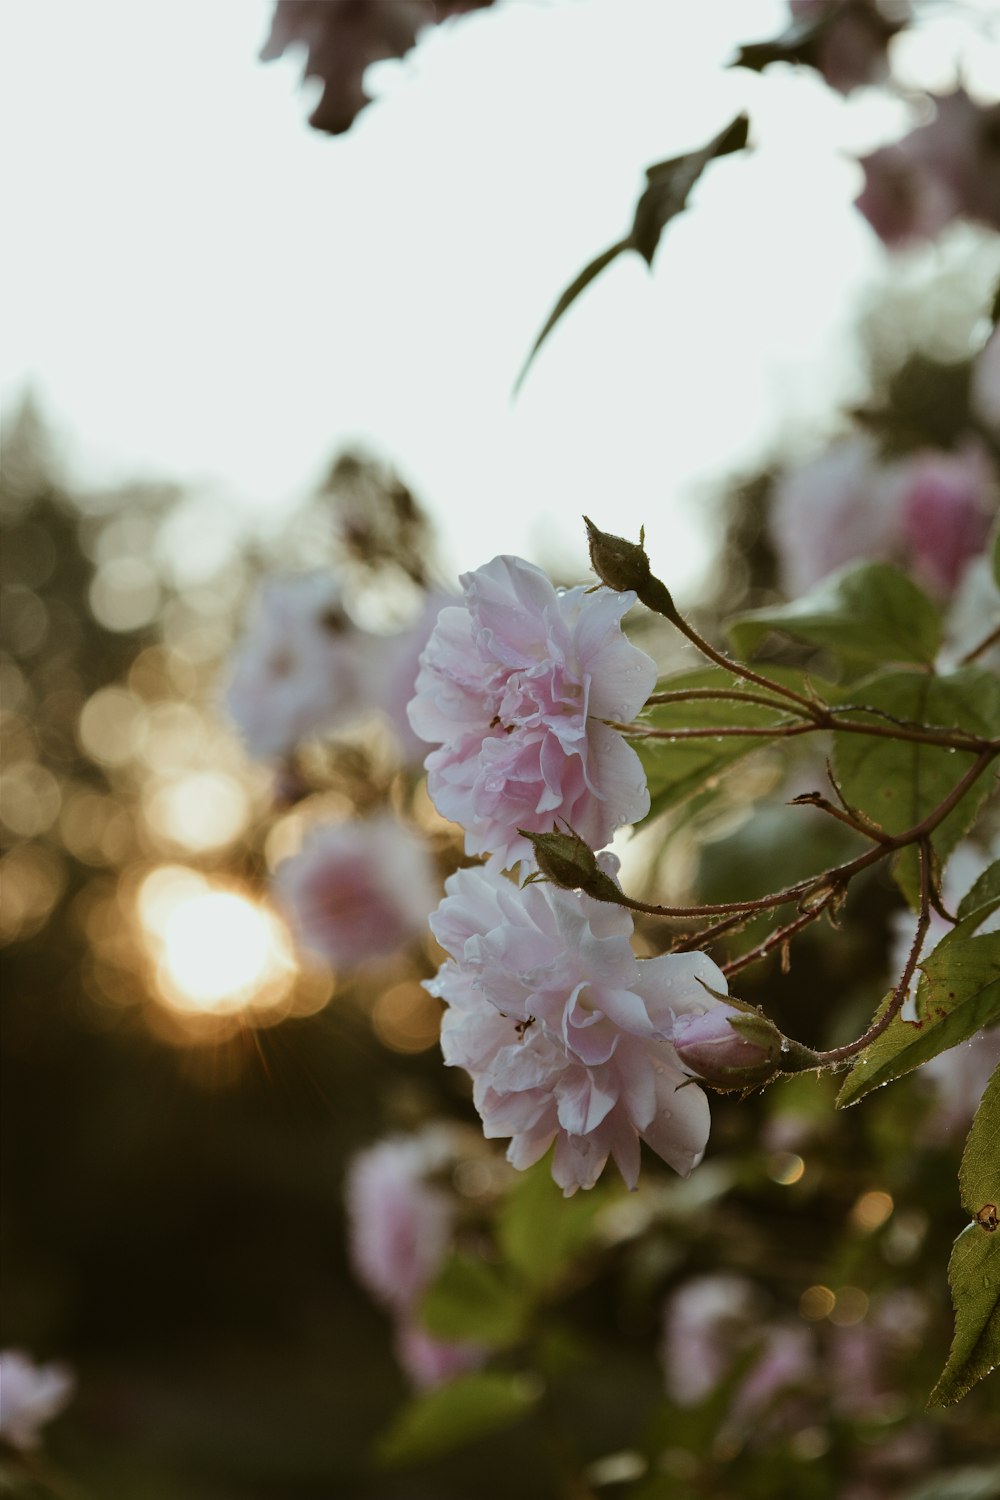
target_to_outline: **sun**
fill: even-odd
[[[156,960],[156,982],[159,996],[176,1012],[221,1016],[273,1008],[286,998],[297,970],[294,955],[285,929],[271,912],[235,890],[211,883],[197,872],[178,866],[162,866],[148,875],[139,890],[139,915]]]

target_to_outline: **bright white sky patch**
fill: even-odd
[[[833,401],[857,388],[846,317],[885,257],[867,227],[848,207],[861,178],[847,155],[901,129],[901,109],[870,97],[844,104],[807,71],[773,70],[766,78],[721,67],[739,42],[772,34],[783,22],[780,0],[715,0],[707,6],[650,0],[512,0],[438,29],[406,61],[372,70],[382,98],[336,141],[308,130],[297,59],[258,63],[271,5],[264,0],[177,0],[157,6],[122,0],[8,0],[2,22],[7,304],[4,321],[6,401],[30,382],[70,441],[70,460],[90,478],[165,475],[281,523],[342,444],[360,439],[397,465],[443,526],[455,570],[477,566],[499,550],[584,561],[581,514],[630,535],[645,521],[653,560],[690,579],[709,555],[711,518],[689,503],[710,478],[747,461],[796,421],[821,422]],[[645,165],[700,144],[746,105],[758,150],[717,163],[694,194],[694,210],[667,230],[651,277],[636,256],[619,260],[584,296],[545,346],[516,403],[510,391],[523,358],[556,297],[585,262],[627,229]]]

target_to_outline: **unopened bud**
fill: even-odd
[[[675,1025],[672,1041],[680,1062],[700,1079],[718,1090],[743,1090],[762,1086],[783,1069],[782,1034],[765,1016],[754,1010],[738,1010],[722,1003],[701,1014],[680,1017]]]
[[[535,833],[519,828],[519,832],[532,843],[540,874],[559,887],[574,890],[579,889],[597,899],[620,904],[622,893],[613,879],[599,867],[595,853],[573,830],[567,832]]]
[[[594,570],[605,585],[619,592],[633,591],[648,608],[670,619],[676,619],[677,612],[670,594],[665,585],[652,574],[642,540],[637,544],[620,537],[600,531],[589,518],[584,517],[588,532],[591,563]]]

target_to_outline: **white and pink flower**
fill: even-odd
[[[258,597],[244,635],[233,656],[224,702],[251,755],[264,760],[286,756],[309,734],[344,726],[367,708],[373,637],[355,627],[345,614],[338,587],[330,574],[318,572],[267,581]]]
[[[72,1372],[62,1363],[36,1364],[27,1354],[10,1348],[0,1353],[0,1439],[15,1448],[26,1451],[36,1448],[41,1440],[41,1428],[60,1413],[72,1398],[76,1383]]]
[[[431,1178],[452,1163],[453,1149],[448,1131],[432,1126],[415,1136],[392,1136],[357,1154],[348,1169],[345,1192],[349,1224],[349,1253],[356,1277],[394,1318],[396,1356],[417,1389],[428,1389],[482,1363],[485,1351],[475,1346],[436,1339],[419,1323],[419,1301],[442,1266],[451,1242],[455,1216],[454,1199]]]
[[[465,828],[467,853],[487,855],[498,869],[531,857],[531,845],[517,831],[548,832],[557,818],[565,820],[595,850],[605,846],[619,826],[645,816],[650,803],[640,760],[624,738],[601,720],[631,720],[645,702],[657,678],[654,662],[625,638],[619,623],[636,596],[578,587],[559,593],[540,569],[518,558],[502,556],[463,577],[464,605],[443,609],[425,650],[408,716],[417,735],[440,747],[427,755],[428,789],[439,812]]]
[[[461,870],[446,882],[446,897],[430,924],[434,935],[452,957],[426,987],[448,1004],[441,1031],[445,1063],[462,1067],[474,1078],[474,1099],[488,1137],[511,1137],[508,1158],[517,1169],[531,1166],[555,1142],[552,1175],[567,1195],[595,1184],[610,1155],[630,1188],[638,1181],[641,1139],[678,1172],[686,1176],[704,1154],[710,1123],[707,1099],[681,1067],[669,1038],[679,1016],[701,1013],[718,1004],[705,987],[725,991],[726,979],[706,954],[693,953],[638,960],[631,949],[632,919],[624,909],[546,884],[518,887],[488,867]]]
[[[332,968],[349,970],[393,955],[422,934],[439,895],[439,887],[425,842],[387,814],[365,821],[317,825],[307,835],[299,852],[279,865],[272,880],[276,898],[289,917],[300,944],[326,961]]]

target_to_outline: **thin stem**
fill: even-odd
[[[732,674],[763,688],[768,692],[796,704],[812,718],[816,706],[812,700],[750,668],[727,657],[715,648],[686,620],[676,611],[667,617],[702,654]]]
[[[729,977],[765,957],[801,930],[812,923],[824,912],[834,899],[835,892],[831,889],[822,900],[795,919],[772,933],[753,949],[722,966],[722,972]]]
[[[729,689],[692,688],[666,691],[652,694],[647,700],[647,705],[657,705],[690,701],[709,700],[717,700],[743,702],[758,704],[779,711],[788,712],[790,706],[765,695],[735,688]]]
[[[884,841],[848,862],[797,882],[773,894],[740,902],[713,903],[684,907],[670,907],[638,901],[622,893],[614,903],[645,914],[673,918],[727,916],[734,914],[747,915],[784,905],[827,887],[835,889],[843,887],[858,873],[883,859],[890,853],[928,837],[952,810],[1000,751],[1000,745],[985,748],[940,804],[909,830],[897,835],[887,835]]]
[[[992,646],[1000,642],[1000,623],[981,640],[981,641],[959,659],[958,665],[963,666],[972,662]]]
[[[659,728],[638,723],[627,724],[603,719],[608,726],[633,738],[674,740],[723,738],[728,737],[789,738],[825,730],[920,743],[975,753],[986,749],[1000,748],[1000,742],[969,734],[963,731],[939,730],[916,726],[869,724],[837,718],[837,710],[819,710],[821,716],[808,722],[775,724],[768,726],[720,726]]]
[[[838,807],[817,792],[802,794],[794,798],[788,805],[797,806],[812,806],[828,814],[863,836],[877,843],[886,843],[891,838],[882,829],[867,821],[862,821],[862,817],[845,805]]]
[[[931,861],[928,840],[926,836],[919,841],[920,879],[920,907],[916,932],[901,976],[893,990],[886,1009],[861,1037],[843,1046],[815,1054],[820,1065],[839,1062],[855,1056],[883,1034],[902,1009],[923,947],[931,917]]]

